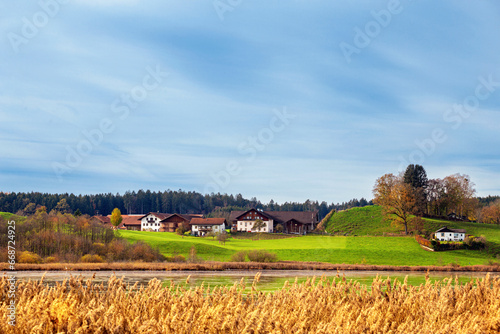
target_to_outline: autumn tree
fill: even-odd
[[[68,201],[64,198],[57,203],[57,204],[54,209],[56,212],[65,213],[71,213],[71,209],[67,202]]]
[[[382,206],[385,218],[396,225],[404,225],[405,234],[408,234],[408,224],[415,210],[416,202],[415,194],[413,188],[410,184],[404,182],[403,178],[390,174],[385,174],[377,180],[373,189],[374,199],[375,204]]]
[[[252,227],[252,231],[256,231],[258,232],[262,229],[266,227],[267,225],[263,220],[259,219],[256,219]]]
[[[225,230],[222,231],[217,233],[217,238],[219,242],[219,244],[225,245],[226,239],[227,241],[228,236]]]
[[[110,220],[112,225],[116,228],[117,227],[120,225],[123,219],[121,215],[121,211],[117,208],[115,208],[112,212]]]
[[[493,224],[500,224],[500,200],[498,200],[488,206],[484,207],[481,211],[480,215],[481,221],[482,223]]]
[[[469,176],[464,174],[457,174],[451,175],[444,178],[445,197],[446,197],[449,212],[453,211],[460,216],[469,216],[475,209],[476,202],[470,200],[474,198],[475,191],[474,185],[471,181]]]

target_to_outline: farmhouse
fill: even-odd
[[[435,232],[435,238],[440,241],[463,241],[465,238],[466,230],[464,229],[451,229],[445,226],[446,227],[441,228]]]
[[[313,230],[316,226],[318,222],[318,211],[262,211],[254,209],[246,211],[231,211],[230,220],[232,224],[232,231],[261,232],[271,233],[276,231],[276,226],[280,223],[283,227],[283,232],[290,234],[305,234]],[[263,226],[257,229],[253,228],[255,223],[258,219],[264,223]]]
[[[141,226],[142,231],[169,232],[174,232],[180,225],[184,223],[188,223],[194,218],[200,218],[204,216],[200,214],[180,214],[158,213],[151,212],[145,215],[144,215],[139,218]]]
[[[193,218],[190,223],[191,227],[191,234],[195,236],[203,236],[212,231],[216,233],[218,232],[222,232],[225,230],[227,223],[226,219],[222,218]]]

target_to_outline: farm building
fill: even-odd
[[[218,232],[222,232],[225,230],[227,223],[226,219],[222,218],[193,218],[190,223],[191,227],[191,234],[195,236],[203,236],[212,231],[216,233]]]
[[[232,224],[232,231],[259,232],[265,232],[270,233],[275,232],[276,226],[280,223],[283,227],[283,232],[290,234],[305,234],[313,230],[316,226],[318,222],[318,211],[262,211],[254,209],[246,211],[231,211],[230,220]],[[263,226],[257,230],[258,229],[252,229],[257,220],[263,221]]]
[[[144,215],[139,218],[141,225],[141,230],[144,231],[167,232],[174,232],[180,225],[184,223],[188,223],[194,218],[200,218],[204,216],[200,214],[181,214],[159,213],[155,213],[151,212],[145,215]]]
[[[122,221],[120,225],[118,225],[118,229],[136,230],[140,230],[141,228],[141,221],[138,219],[144,215],[122,215]],[[92,218],[93,220],[103,224],[104,225],[110,227],[112,227],[111,222],[111,215],[107,215],[109,216],[93,216]]]
[[[445,227],[441,228],[435,232],[435,238],[440,241],[463,241],[465,238],[466,230],[464,229],[452,229],[445,226]]]

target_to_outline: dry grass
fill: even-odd
[[[273,293],[265,294],[259,292],[255,285],[246,287],[243,281],[230,287],[207,288],[202,286],[185,290],[182,285],[164,287],[159,280],[154,279],[146,286],[127,286],[113,275],[106,284],[95,285],[91,280],[72,278],[54,287],[49,287],[41,281],[18,281],[17,303],[17,324],[15,328],[8,326],[6,319],[7,282],[5,277],[0,279],[0,299],[2,303],[0,311],[0,332],[5,333],[498,333],[500,329],[500,279],[488,277],[461,285],[451,279],[433,283],[429,281],[417,287],[408,286],[406,282],[393,282],[376,278],[370,288],[338,278],[331,280],[325,278],[309,280],[301,284],[286,282],[283,288]],[[253,282],[258,282],[260,273]]]
[[[432,271],[437,272],[500,272],[500,266],[497,262],[492,262],[488,265],[459,266],[450,264],[446,266],[389,266],[354,264],[336,264],[317,262],[303,262],[282,261],[271,263],[243,262],[213,262],[191,263],[145,262],[122,262],[100,263],[46,263],[40,264],[16,263],[16,270],[21,271],[27,271],[31,270],[40,271],[133,271],[141,270],[156,271],[177,271],[181,270],[186,271],[212,271],[235,270],[343,270],[380,271],[397,271],[420,272]],[[8,263],[0,263],[0,271],[8,271]]]

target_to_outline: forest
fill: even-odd
[[[341,210],[353,207],[362,207],[373,203],[363,198],[335,204],[308,200],[302,203],[294,202],[276,203],[272,200],[265,205],[254,197],[246,200],[241,194],[233,195],[214,193],[205,195],[195,192],[188,192],[181,190],[175,191],[169,190],[158,192],[140,190],[136,191],[127,191],[124,195],[111,193],[90,195],[60,194],[54,194],[35,192],[25,193],[21,192],[15,193],[0,192],[0,212],[9,212],[24,215],[29,215],[34,213],[37,207],[45,206],[48,212],[54,210],[59,212],[94,215],[109,215],[114,208],[119,208],[122,214],[139,214],[153,212],[178,213],[182,214],[191,213],[201,213],[211,217],[217,216],[222,217],[229,216],[230,210],[244,210],[252,208],[273,211],[302,211],[317,210],[321,219],[329,213],[332,209]]]

